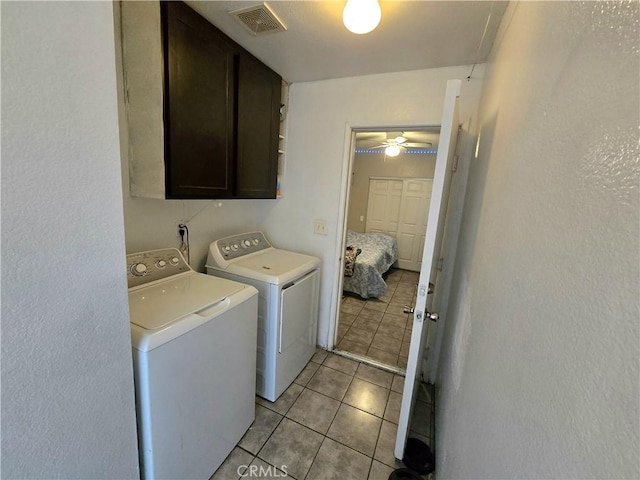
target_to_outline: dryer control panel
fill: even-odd
[[[215,264],[222,268],[226,268],[228,261],[266,249],[272,248],[262,232],[256,231],[227,237],[214,241],[210,246],[209,257],[207,261],[207,265],[211,265]]]
[[[178,249],[172,248],[163,249],[141,252],[127,255],[127,274],[128,288],[135,287],[178,274],[191,271],[191,269]]]

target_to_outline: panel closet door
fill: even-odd
[[[375,232],[384,233],[396,238],[402,198],[403,184],[403,179],[370,178],[367,212],[365,228],[365,232]]]
[[[425,178],[409,179],[387,178],[370,178],[367,215],[365,231],[385,233],[397,239],[398,245],[398,266],[403,269],[415,271],[420,271],[420,267],[433,181]]]
[[[398,264],[400,268],[413,271],[420,271],[429,208],[433,183],[432,179],[405,179],[403,183],[403,190],[397,235],[398,249]]]

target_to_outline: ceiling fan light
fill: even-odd
[[[406,138],[402,136],[397,136],[394,141],[399,144],[401,144],[407,141],[407,139]]]
[[[390,157],[394,157],[399,155],[400,151],[400,147],[397,145],[388,145],[385,150],[385,154]]]
[[[377,27],[381,19],[381,9],[378,0],[348,0],[343,11],[343,22],[347,29],[352,32],[358,34],[363,34],[368,33]]]

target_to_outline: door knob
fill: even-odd
[[[425,317],[430,320],[436,322],[439,318],[439,314],[436,313],[426,312]],[[403,312],[409,314],[413,314],[414,312],[414,307],[411,307],[407,305],[405,305],[403,309]],[[419,318],[421,318],[421,314],[419,314]]]

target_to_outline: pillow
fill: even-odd
[[[344,275],[351,277],[353,273],[355,266],[356,257],[361,253],[361,249],[354,245],[347,245],[345,253],[345,260]]]

